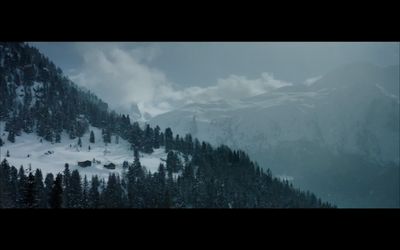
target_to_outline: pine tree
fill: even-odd
[[[70,200],[70,195],[71,195],[70,191],[70,187],[71,173],[69,169],[69,164],[67,163],[66,162],[65,166],[63,178],[63,182],[62,183],[64,192],[63,193],[63,199],[62,197],[63,203],[64,201],[63,207],[67,208],[71,207]]]
[[[10,157],[9,149],[8,151],[7,149],[6,156],[6,157]]]
[[[8,163],[5,159],[0,166],[0,208],[7,208],[8,192],[7,184],[9,176],[9,175],[8,171],[9,167]]]
[[[89,190],[89,204],[88,204],[90,208],[99,208],[100,204],[100,197],[99,188],[100,184],[99,180],[97,176],[93,176],[91,180],[91,186]]]
[[[185,154],[189,154],[192,155],[193,153],[193,142],[191,134],[186,134],[185,139],[184,145],[185,145],[183,149],[183,150]]]
[[[23,167],[22,165],[19,169],[18,174],[18,188],[17,199],[17,203],[19,208],[25,208],[24,197],[26,186],[27,178]]]
[[[171,193],[169,189],[168,188],[165,192],[164,197],[162,204],[162,207],[165,208],[171,208],[172,206],[172,200]]]
[[[89,183],[88,183],[86,175],[84,177],[82,189],[83,190],[82,193],[82,208],[88,208],[89,206]]]
[[[27,180],[25,184],[25,189],[23,195],[23,207],[26,208],[37,208],[38,206],[38,201],[36,187],[35,178],[31,171],[29,174]]]
[[[158,171],[155,176],[156,180],[156,201],[157,199],[156,205],[157,207],[162,208],[164,207],[164,203],[163,202],[166,189],[165,190],[166,178],[166,174],[164,165],[161,162],[158,169]]]
[[[13,129],[13,123],[12,125],[11,120],[7,120],[5,124],[5,126],[4,131],[9,132]]]
[[[61,137],[60,133],[56,133],[55,136],[55,141],[56,143],[60,143],[61,141]]]
[[[71,174],[70,185],[70,191],[69,189],[70,195],[69,197],[70,201],[70,208],[82,208],[82,188],[81,179],[78,170],[74,170]]]
[[[158,179],[161,186],[164,186],[165,185],[166,175],[165,168],[163,164],[161,162],[158,169]]]
[[[160,146],[165,146],[165,137],[163,132],[160,132],[159,140],[160,144]]]
[[[111,131],[110,130],[106,130],[105,139],[105,143],[111,143]]]
[[[128,198],[130,206],[136,208],[140,208],[144,206],[143,194],[144,188],[144,182],[145,174],[138,158],[135,159],[137,159],[133,165],[128,168],[127,178],[128,182],[127,184]]]
[[[90,134],[90,140],[89,138],[90,143],[95,143],[95,137],[93,131],[91,131]]]
[[[53,140],[53,132],[51,127],[50,124],[46,124],[45,127],[45,133],[43,137],[44,137],[44,139],[50,142],[54,141]]]
[[[0,136],[0,146],[1,148],[4,144],[3,140],[2,140]]]
[[[46,175],[44,183],[45,185],[45,190],[46,204],[46,208],[48,208],[50,207],[50,203],[49,205],[51,191],[54,183],[54,175],[51,173],[50,173]]]
[[[141,166],[139,156],[139,150],[136,148],[134,148],[134,166],[142,167]]]
[[[118,177],[118,182],[120,182],[119,191],[117,192],[121,193],[121,197],[122,207],[127,208],[129,207],[129,202],[127,192],[127,185],[126,180],[124,176],[123,176],[120,180],[118,175]]]
[[[143,145],[143,132],[138,123],[139,122],[134,122],[131,127],[129,134],[129,141],[132,145],[132,146],[137,148],[140,150],[142,149]]]
[[[199,153],[201,149],[200,141],[196,138],[194,140],[194,148],[193,149],[194,151]]]
[[[79,136],[78,142],[78,146],[81,147],[82,147],[82,142],[80,137]]]
[[[205,208],[207,203],[207,196],[206,185],[205,183],[206,177],[202,168],[203,167],[198,167],[195,177],[193,188],[194,200],[194,206],[197,208]]]
[[[165,131],[165,151],[167,154],[170,150],[174,149],[174,146],[172,130],[169,128],[168,127]]]
[[[13,165],[10,170],[10,186],[9,184],[10,189],[9,190],[10,198],[11,204],[10,202],[10,207],[14,208],[18,207],[17,199],[18,197],[18,171]]]
[[[175,137],[174,145],[174,149],[178,151],[182,151],[181,147],[181,143],[180,136],[177,134]]]
[[[136,189],[135,191],[136,185],[135,187],[136,179],[134,168],[133,166],[129,166],[127,174],[127,189],[129,205],[130,207],[134,207],[134,202],[136,194]]]
[[[153,136],[153,132],[149,124],[146,124],[146,126],[144,136],[144,146],[143,151],[146,153],[152,153],[153,151],[153,142],[154,138]]]
[[[177,154],[172,151],[169,151],[167,155],[166,165],[167,170],[173,172],[178,172],[181,168],[181,164],[179,159],[177,155]]]
[[[182,174],[182,181],[181,185],[182,191],[182,195],[186,203],[187,208],[188,207],[194,207],[194,199],[193,188],[195,180],[194,173],[194,169],[190,163],[185,166],[185,167]]]
[[[13,143],[15,142],[15,134],[13,130],[10,130],[8,134],[7,140]]]
[[[103,129],[102,131],[103,139],[104,143],[111,143],[111,133],[109,129],[107,128],[108,129]]]
[[[153,141],[153,147],[157,149],[160,147],[160,127],[157,125],[154,130]]]
[[[105,188],[104,193],[104,197],[105,207],[108,208],[120,208],[122,204],[121,199],[121,193],[119,192],[120,184],[117,180],[115,174],[110,174],[108,178],[106,190]]]
[[[47,202],[46,198],[45,189],[43,182],[43,178],[42,173],[40,169],[37,169],[35,172],[35,177],[34,175],[35,181],[35,189],[38,202],[38,208],[46,208]]]
[[[49,201],[50,208],[61,208],[62,206],[63,201],[62,200],[63,196],[62,179],[63,178],[61,174],[58,174],[53,184],[50,192]]]

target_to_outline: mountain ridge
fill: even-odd
[[[142,126],[136,121],[131,122],[129,115],[125,116],[109,110],[108,105],[90,92],[78,87],[64,75],[61,70],[36,49],[26,44],[7,43],[1,42],[0,47],[0,120],[5,125],[1,132],[0,150],[3,145],[7,152],[1,151],[5,158],[0,164],[0,208],[199,208],[209,208],[306,207],[329,208],[334,206],[319,199],[312,193],[299,190],[289,183],[273,177],[269,170],[260,169],[257,163],[252,161],[246,153],[240,150],[232,150],[226,146],[213,147],[208,143],[194,139],[190,134],[173,134],[170,128],[161,131],[159,127]],[[154,171],[147,171],[141,162],[147,159],[143,155],[151,156],[155,151],[157,155],[166,155],[166,159],[156,159],[160,166],[151,166]],[[97,176],[98,172],[89,179],[80,173],[89,173],[81,168],[109,173],[107,181]],[[131,147],[125,150],[129,154],[118,154],[108,159],[109,149],[116,150],[122,143]],[[62,155],[67,155],[72,167],[66,162],[64,171],[60,173],[60,163],[55,160],[65,161]],[[46,166],[46,177],[43,176],[40,166],[28,166],[32,163],[40,165],[41,158]],[[90,157],[99,155],[104,147],[104,164]],[[29,164],[17,169],[12,162]],[[36,146],[37,150],[28,153],[32,145]],[[50,173],[54,163],[54,175]],[[122,170],[114,174],[113,169]]]
[[[301,163],[307,164],[308,159],[298,159],[296,155],[299,147],[334,157],[346,156],[344,165],[355,165],[353,158],[358,156],[359,160],[357,164],[367,164],[378,172],[378,166],[398,166],[388,171],[398,177],[399,155],[399,121],[398,91],[399,87],[398,75],[399,66],[378,67],[371,64],[348,64],[322,77],[309,86],[286,86],[273,91],[239,101],[242,105],[231,106],[223,110],[219,110],[211,105],[208,109],[204,106],[198,113],[185,107],[153,118],[149,124],[157,124],[162,127],[172,125],[180,133],[187,132],[192,125],[194,116],[196,116],[197,137],[209,141],[214,145],[224,144],[237,148],[242,148],[263,165],[270,167],[276,174],[296,175],[294,183],[305,178],[297,173],[302,170],[312,175],[312,171]],[[395,180],[391,180],[388,189],[391,195],[387,202],[394,206],[398,206],[398,191],[394,190],[399,182]],[[344,206],[378,206],[376,202],[368,203],[369,195],[366,190],[366,201],[354,205],[349,197],[338,198]],[[308,160],[314,169],[321,168],[328,163],[322,158],[315,162]],[[307,184],[307,180],[303,180],[301,186],[314,190],[326,188],[321,184],[311,186]],[[331,188],[324,192],[324,198],[335,193],[334,182]],[[374,190],[365,182],[359,189]],[[321,170],[319,175],[329,179]],[[381,179],[381,185],[389,185]],[[338,182],[344,177],[342,172],[342,177],[337,177]],[[348,180],[347,187],[351,186],[351,180]],[[285,151],[292,152],[285,156]],[[305,177],[310,182],[311,177]],[[357,173],[362,177],[362,172]]]

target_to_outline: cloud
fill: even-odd
[[[262,73],[260,77],[255,79],[249,79],[244,76],[232,75],[226,78],[217,80],[216,84],[206,87],[195,87],[181,88],[168,80],[164,72],[147,65],[161,53],[159,46],[147,46],[132,48],[127,47],[125,43],[100,43],[90,46],[86,44],[77,44],[77,49],[81,52],[83,61],[82,66],[77,70],[69,71],[70,78],[79,85],[88,88],[109,104],[114,109],[121,112],[129,113],[133,103],[137,104],[141,112],[146,112],[153,116],[169,111],[177,107],[190,103],[206,103],[212,101],[238,99],[260,94],[291,84],[275,79],[271,73]]]
[[[173,91],[164,73],[156,69],[147,66],[142,62],[151,60],[154,55],[154,51],[149,54],[146,51],[137,49],[131,50],[125,50],[118,46],[111,47],[110,46],[91,48],[83,52],[83,63],[81,69],[70,72],[70,78],[78,84],[91,90],[111,105],[112,108],[129,108],[133,102],[137,103],[140,109],[155,114],[165,110],[158,110],[153,104],[157,97],[157,94],[161,91]]]
[[[322,76],[317,76],[315,77],[309,78],[304,81],[304,85],[309,86],[313,85],[315,82],[322,78]]]
[[[223,79],[218,79],[217,84],[213,86],[203,88],[195,87],[191,87],[184,90],[183,92],[186,98],[187,99],[194,102],[202,102],[215,101],[223,99],[238,99],[258,95],[272,90],[281,87],[291,84],[278,80],[274,79],[272,74],[268,73],[262,73],[260,78],[254,79],[248,79],[243,76],[232,75],[227,78]]]

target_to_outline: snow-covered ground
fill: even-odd
[[[112,142],[106,146],[102,139],[101,130],[94,127],[90,127],[88,132],[81,138],[82,143],[82,147],[77,146],[78,138],[71,140],[66,133],[62,133],[61,143],[51,143],[44,140],[40,143],[40,138],[34,133],[27,134],[23,133],[19,136],[15,136],[15,143],[11,143],[7,139],[8,132],[4,132],[5,122],[0,122],[0,135],[5,144],[1,148],[1,162],[5,157],[9,163],[17,168],[22,165],[27,170],[30,166],[33,170],[38,168],[42,170],[43,174],[50,173],[56,174],[64,170],[65,163],[69,164],[71,170],[78,169],[82,176],[87,175],[88,177],[95,175],[106,178],[112,172],[120,174],[123,172],[122,164],[124,161],[133,162],[133,153],[128,142],[120,138],[118,144],[116,144],[116,138],[112,135]],[[140,154],[140,163],[150,172],[156,172],[159,166],[166,158],[164,147],[156,150],[151,154]],[[84,168],[78,166],[78,161],[85,161],[87,160],[92,161],[92,166]],[[111,170],[104,168],[104,165],[111,162],[116,164],[116,170]],[[91,129],[94,133],[95,137],[95,143],[90,143],[89,138]],[[93,159],[100,162],[93,165]],[[7,151],[10,153],[10,157],[6,157]]]

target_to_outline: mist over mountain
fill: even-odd
[[[342,65],[324,74],[315,74],[309,79],[290,82],[279,80],[266,70],[258,76],[229,74],[212,85],[182,87],[170,81],[166,73],[135,57],[141,50],[129,51],[109,43],[106,51],[100,46],[88,51],[83,50],[84,62],[70,78],[42,52],[26,43],[0,42],[0,208],[43,208],[61,207],[68,208],[281,208],[372,207],[400,207],[399,110],[399,65],[385,66],[361,62]],[[94,93],[100,93],[112,106],[105,102]],[[286,72],[280,69],[280,78]],[[149,62],[157,55],[151,54]]]
[[[367,63],[355,63],[342,66],[316,79],[311,83],[285,86],[263,94],[235,101],[221,101],[205,104],[191,104],[170,112],[159,115],[150,120],[150,124],[158,124],[162,128],[170,126],[180,133],[189,133],[202,140],[206,140],[215,145],[223,144],[246,151],[263,166],[270,168],[277,176],[290,176],[295,184],[313,191],[325,198],[333,201],[340,206],[349,207],[399,207],[399,65],[381,67]]]
[[[36,48],[25,43],[0,42],[0,208],[186,208],[334,208],[330,202],[323,201],[310,191],[302,191],[287,181],[274,177],[268,168],[262,168],[242,150],[233,150],[226,146],[213,146],[207,142],[194,139],[191,134],[178,134],[173,127],[162,129],[156,125],[143,124],[143,120],[151,118],[146,114],[141,114],[136,104],[125,110],[129,114],[121,114],[111,110],[107,104],[91,92],[87,86],[81,88],[63,74],[65,73]],[[223,103],[219,109],[223,109],[231,104]],[[193,126],[192,133],[197,134],[197,129]],[[196,126],[197,122],[194,118],[192,123]]]

